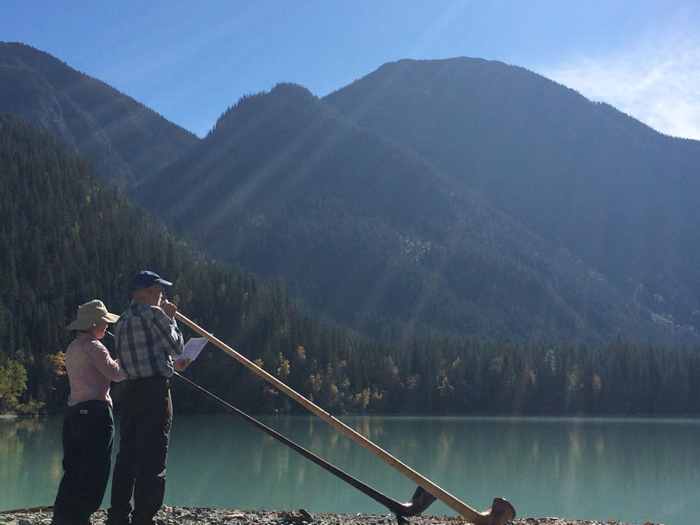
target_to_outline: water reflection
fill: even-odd
[[[62,474],[61,427],[63,421],[59,418],[0,419],[0,509],[16,508],[14,502],[26,507],[32,501],[36,501],[40,504],[52,503],[55,496],[55,489]]]
[[[486,509],[494,496],[505,496],[515,504],[520,517],[557,515],[601,520],[612,519],[635,522],[656,521],[669,525],[695,522],[700,510],[700,471],[695,463],[700,454],[700,422],[693,420],[647,420],[621,419],[348,417],[341,420],[472,506]],[[177,416],[174,423],[168,469],[167,504],[239,508],[309,509],[313,512],[386,512],[384,508],[246,423],[230,416]],[[60,418],[0,421],[0,509],[51,504],[61,473]],[[398,500],[407,501],[415,488],[407,479],[319,419],[311,417],[262,417],[265,423],[344,470]],[[430,514],[451,514],[445,506],[435,503]]]

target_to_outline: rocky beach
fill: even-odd
[[[156,515],[157,525],[310,525],[396,525],[397,521],[393,515],[361,514],[313,514],[303,509],[291,511],[243,510],[177,507],[165,507]],[[0,512],[0,525],[47,525],[51,523],[52,507],[40,507],[38,508]],[[514,525],[664,525],[648,522],[632,524],[610,520],[604,522],[553,517],[523,518],[508,522]],[[465,522],[461,518],[446,516],[422,516],[408,519],[407,522],[413,525],[459,525]],[[104,525],[106,521],[106,511],[100,510],[92,516],[92,525]]]

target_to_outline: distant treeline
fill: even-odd
[[[598,349],[579,344],[465,341],[408,336],[394,343],[382,343],[333,324],[319,322],[298,309],[276,283],[261,288],[251,276],[223,268],[168,233],[157,220],[132,205],[120,192],[104,182],[93,166],[49,136],[11,118],[0,116],[0,371],[0,412],[51,413],[62,410],[69,390],[61,356],[71,338],[66,328],[80,303],[100,297],[112,311],[121,312],[129,303],[128,278],[141,267],[153,269],[175,282],[171,295],[184,313],[302,393],[332,412],[437,413],[483,413],[700,414],[700,386],[695,379],[700,368],[698,347],[671,348],[649,345],[631,345],[619,340]],[[210,347],[188,371],[189,377],[250,412],[297,411],[297,406],[217,349]],[[175,383],[178,411],[214,411],[213,406]]]
[[[239,349],[296,390],[333,413],[546,414],[589,414],[600,415],[633,414],[666,415],[700,414],[700,385],[695,379],[700,371],[700,348],[668,348],[651,345],[630,345],[619,339],[600,349],[578,344],[536,345],[501,342],[461,342],[441,340],[413,340],[389,344],[353,337],[340,330],[314,326],[292,309],[282,308],[269,303],[250,337],[239,338]],[[213,346],[188,372],[189,376],[218,395],[247,410],[261,412],[304,412],[303,408],[276,391]],[[198,399],[185,389],[176,401],[181,409],[197,411],[215,410],[205,399]]]

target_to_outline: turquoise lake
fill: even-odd
[[[488,507],[493,497],[500,496],[512,501],[520,518],[552,516],[633,522],[653,521],[673,525],[697,524],[700,511],[700,419],[397,417],[342,417],[343,421],[472,507],[482,510]],[[296,510],[302,507],[312,512],[388,513],[382,506],[243,421],[228,415],[175,415],[168,464],[167,505],[254,509]],[[52,504],[61,474],[61,417],[0,420],[0,510]],[[259,418],[266,424],[373,487],[399,501],[408,501],[416,487],[406,478],[318,418],[281,416]],[[454,514],[439,501],[429,508],[426,514]],[[108,492],[102,506],[108,507]]]

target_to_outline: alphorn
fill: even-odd
[[[514,507],[506,500],[502,498],[494,498],[492,505],[487,511],[479,512],[469,506],[430,480],[408,466],[371,441],[342,422],[233,349],[179,312],[175,312],[175,318],[208,340],[256,374],[319,417],[336,429],[369,451],[435,497],[468,521],[477,525],[504,525],[507,521],[514,520],[516,513]]]

